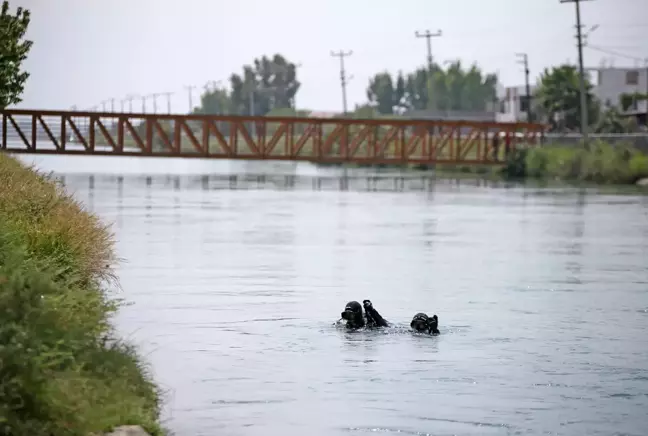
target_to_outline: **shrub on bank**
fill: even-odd
[[[618,145],[614,146],[600,141],[590,144],[589,148],[574,146],[544,146],[525,149],[519,149],[509,155],[506,164],[502,170],[503,175],[508,178],[523,178],[554,179],[613,184],[634,184],[640,179],[648,176],[648,155],[628,146]]]
[[[115,280],[112,268],[115,261],[111,235],[96,217],[86,211],[49,178],[27,168],[14,158],[0,153],[0,285],[0,423],[0,435],[23,436],[57,435],[84,436],[127,424],[139,424],[153,434],[159,434],[160,394],[136,350],[118,339],[110,322],[119,304],[105,292],[106,280]]]

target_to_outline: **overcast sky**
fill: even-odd
[[[368,78],[379,70],[410,71],[426,62],[426,40],[414,38],[415,30],[443,30],[443,37],[433,39],[433,55],[437,61],[460,59],[466,63],[476,62],[486,71],[499,73],[503,84],[509,86],[523,84],[524,77],[515,57],[516,52],[528,52],[533,77],[537,77],[542,68],[569,60],[576,62],[574,5],[552,0],[324,0],[316,2],[295,0],[10,0],[11,7],[24,6],[32,11],[32,22],[27,36],[35,42],[25,67],[31,72],[21,108],[88,108],[110,98],[122,99],[127,95],[171,91],[176,92],[172,101],[174,111],[186,111],[188,107],[187,85],[202,85],[211,80],[225,80],[259,55],[281,53],[291,61],[303,64],[297,74],[303,85],[297,97],[298,107],[324,111],[341,111],[339,60],[330,55],[331,50],[353,50],[353,55],[346,59],[348,73],[353,76],[348,86],[349,108],[364,101]],[[600,25],[589,37],[589,45],[630,56],[614,58],[615,66],[636,65],[631,57],[648,58],[648,0],[595,0],[582,3],[582,17],[584,26]],[[588,48],[585,53],[586,66],[596,66],[610,55]],[[197,89],[194,94],[194,104],[198,99]],[[158,104],[167,106],[161,97]]]

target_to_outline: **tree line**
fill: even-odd
[[[359,118],[400,117],[426,110],[441,113],[450,111],[469,112],[497,111],[500,105],[497,96],[498,76],[494,73],[484,72],[477,64],[465,65],[460,61],[455,61],[444,67],[438,64],[392,75],[386,71],[379,72],[369,79],[366,89],[366,102],[358,106],[346,116]],[[295,98],[301,85],[297,77],[297,66],[280,53],[270,57],[264,56],[243,67],[243,74],[232,74],[228,88],[223,87],[204,91],[200,104],[193,112],[199,114],[222,114],[272,116],[307,116],[310,111],[306,110],[295,112]],[[580,127],[580,93],[578,69],[574,66],[565,64],[545,69],[541,74],[535,91],[531,97],[531,113],[534,121],[548,124],[553,131],[578,131]],[[646,100],[648,95],[640,93],[622,95],[619,102],[601,102],[594,96],[592,83],[586,78],[586,90],[590,128],[594,132],[607,133],[636,131],[640,128],[632,117],[625,117],[621,114],[637,101]]]
[[[358,106],[350,115],[377,116],[404,115],[409,112],[431,109],[445,111],[483,111],[491,109],[496,101],[497,75],[484,73],[476,64],[465,68],[459,60],[444,68],[434,63],[431,69],[419,68],[407,74],[401,72],[395,77],[385,71],[377,73],[370,79],[366,90],[367,102]],[[264,56],[243,67],[243,74],[232,74],[229,80],[229,86],[206,90],[201,97],[200,105],[192,111],[197,114],[272,115],[295,113],[295,97],[301,85],[297,78],[296,65],[280,54],[276,54],[272,57]],[[310,111],[304,111],[304,116]]]

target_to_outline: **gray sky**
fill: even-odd
[[[112,97],[119,100],[130,94],[175,91],[172,104],[174,111],[187,111],[188,95],[184,85],[202,85],[210,80],[224,80],[261,55],[279,52],[293,62],[304,64],[297,73],[303,85],[297,96],[298,107],[326,111],[342,110],[338,58],[330,57],[331,50],[353,50],[353,56],[346,58],[347,70],[353,77],[348,86],[349,108],[364,101],[369,76],[381,70],[409,72],[426,62],[426,40],[413,37],[415,30],[442,29],[443,37],[433,39],[433,55],[437,61],[460,59],[465,63],[477,62],[485,71],[499,72],[502,83],[507,86],[523,84],[524,77],[514,53],[528,52],[533,79],[546,66],[576,59],[574,5],[548,0],[327,0],[316,2],[293,0],[10,0],[11,7],[24,6],[32,11],[32,22],[27,36],[35,42],[25,67],[31,72],[21,108],[66,109],[75,104],[82,110]],[[601,25],[589,38],[590,45],[643,59],[648,57],[648,0],[595,0],[582,3],[582,17],[584,26]],[[585,52],[586,66],[596,66],[608,55],[588,48]],[[614,66],[635,65],[634,60],[615,57]],[[194,91],[194,105],[198,100],[198,91]],[[157,103],[166,108],[164,97]],[[138,99],[133,108],[142,108]]]

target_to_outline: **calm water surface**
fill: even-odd
[[[292,170],[282,173],[267,167],[240,169],[210,176],[180,176],[123,174],[70,174],[67,167],[62,170],[66,185],[93,210],[114,224],[120,255],[126,260],[119,271],[124,297],[133,304],[120,312],[119,329],[143,347],[168,395],[164,418],[176,435],[360,435],[368,433],[418,435],[644,435],[648,434],[648,197],[636,195],[602,195],[572,188],[550,189],[514,187],[477,182],[384,176],[371,178],[360,172],[340,176],[329,170]],[[422,311],[439,314],[441,337],[418,337],[402,332],[348,334],[331,327],[347,301],[368,298],[390,322],[406,325],[414,313]]]

